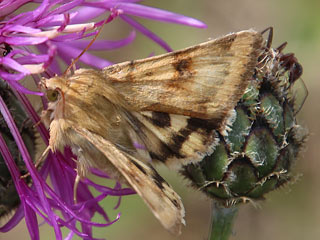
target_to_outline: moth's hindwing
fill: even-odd
[[[163,178],[149,165],[145,164],[126,153],[118,149],[114,144],[100,136],[85,129],[75,127],[74,130],[94,145],[98,150],[102,152],[105,156],[119,171],[125,178],[132,187],[141,197],[154,214],[160,221],[164,227],[174,234],[177,235],[181,233],[181,227],[184,223],[184,208],[180,198]]]
[[[176,168],[180,167],[191,162],[195,162],[201,160],[205,154],[211,153],[217,142],[216,132],[221,126],[215,122],[181,115],[172,114],[157,112],[145,111],[139,113],[135,112],[129,117],[129,121],[142,141],[152,160],[160,161],[171,167]]]

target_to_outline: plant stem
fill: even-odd
[[[211,228],[208,240],[228,240],[230,235],[232,232],[233,223],[238,211],[238,207],[233,206],[233,207],[226,208],[217,204],[216,202],[213,202],[212,207]]]

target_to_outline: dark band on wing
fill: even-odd
[[[170,185],[161,177],[153,167],[149,165],[150,169],[152,172],[151,176],[154,181],[154,182],[166,195],[170,193],[171,191],[171,194],[175,194],[172,190]],[[182,203],[177,201],[176,198],[168,198],[176,208],[181,210],[182,208]]]
[[[152,117],[150,119],[151,122],[155,125],[159,127],[170,127],[171,125],[170,117],[168,113],[158,112],[152,112]]]
[[[207,121],[202,119],[192,118],[187,119],[187,127],[183,128],[173,135],[172,135],[170,143],[161,141],[157,152],[153,152],[151,148],[150,154],[151,158],[165,163],[168,158],[173,158],[182,159],[187,157],[181,151],[184,143],[188,141],[189,138],[192,133],[196,132],[203,136],[203,145],[210,145],[214,140],[216,135],[215,130],[219,129],[219,125],[218,125],[213,122]]]
[[[145,169],[135,161],[133,161],[131,160],[132,163],[145,175],[147,175],[147,173]]]

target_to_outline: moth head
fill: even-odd
[[[64,94],[67,87],[66,78],[64,77],[59,77],[58,76],[48,79],[42,78],[41,81],[40,86],[48,101],[48,106],[46,110],[43,110],[42,115],[41,113],[41,118],[44,124],[48,127],[54,118],[59,115],[64,116],[65,94]]]
[[[67,80],[65,77],[61,77],[57,76],[49,79],[44,79],[44,77],[41,81],[41,87],[43,90],[49,103],[58,101],[63,98],[64,92],[66,91],[67,87]]]

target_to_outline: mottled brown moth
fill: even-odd
[[[127,183],[138,193],[165,228],[175,234],[179,234],[184,220],[184,207],[179,197],[150,164],[160,162],[169,166],[178,167],[193,162],[199,161],[207,154],[212,152],[216,143],[216,132],[225,130],[236,104],[243,94],[253,74],[263,42],[261,34],[252,30],[232,34],[178,51],[144,59],[121,63],[105,68],[100,71],[91,69],[79,69],[72,75],[57,76],[43,81],[44,90],[49,102],[47,110],[43,112],[42,119],[50,128],[50,141],[49,146],[52,151],[61,150],[67,145],[71,147],[73,152],[77,157],[77,168],[79,176],[86,176],[88,167],[96,167],[105,171],[121,182]]]

